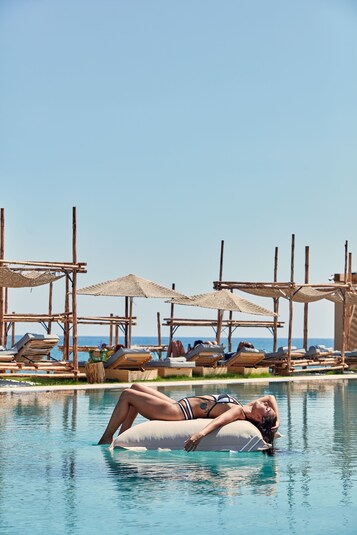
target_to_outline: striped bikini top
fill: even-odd
[[[233,403],[233,404],[242,406],[242,404],[235,398],[226,393],[224,394],[214,395],[210,395],[214,400],[215,402],[208,412],[206,417],[209,418],[209,416],[212,411],[216,406],[217,404],[228,403]]]

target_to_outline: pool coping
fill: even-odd
[[[206,379],[198,380],[166,381],[159,382],[151,381],[145,381],[145,385],[153,387],[181,386],[229,384],[263,384],[287,382],[303,382],[330,381],[352,379],[357,379],[357,374],[348,373],[347,374],[304,376],[277,377],[259,378],[226,379],[225,378],[208,380]],[[66,391],[111,390],[127,388],[133,383],[116,383],[107,383],[72,385],[50,385],[28,386],[10,386],[0,387],[0,394],[15,394],[46,391]]]

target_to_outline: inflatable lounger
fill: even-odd
[[[194,420],[172,421],[160,421],[156,420],[144,422],[129,429],[121,434],[113,441],[112,448],[123,448],[138,451],[166,449],[173,450],[183,450],[185,441],[192,435],[198,432],[209,423],[207,419],[196,419]],[[211,433],[202,439],[197,447],[196,451],[237,451],[242,452],[259,451],[267,449],[271,446],[264,441],[260,432],[253,424],[247,421],[235,421],[224,426]]]

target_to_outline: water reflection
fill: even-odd
[[[172,492],[178,492],[190,483],[190,489],[185,491],[206,496],[210,494],[226,496],[233,496],[249,492],[264,495],[272,495],[276,490],[276,485],[278,481],[278,469],[274,459],[265,456],[259,452],[252,454],[243,454],[223,452],[199,452],[188,454],[184,452],[134,452],[122,450],[110,451],[106,448],[101,448],[104,460],[108,470],[108,474],[112,477],[118,490],[122,494],[132,493],[134,484],[135,492],[152,491],[152,486],[159,487],[163,485],[171,487]]]

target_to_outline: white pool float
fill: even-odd
[[[137,451],[167,449],[170,450],[183,450],[185,441],[192,435],[202,430],[208,423],[208,419],[194,419],[196,420],[173,421],[148,421],[134,426],[117,437],[113,442],[112,447],[117,448],[123,448]],[[201,440],[197,447],[197,451],[236,451],[241,452],[260,451],[268,449],[271,446],[265,442],[259,430],[251,423],[247,421],[235,421],[224,426],[209,434]]]

